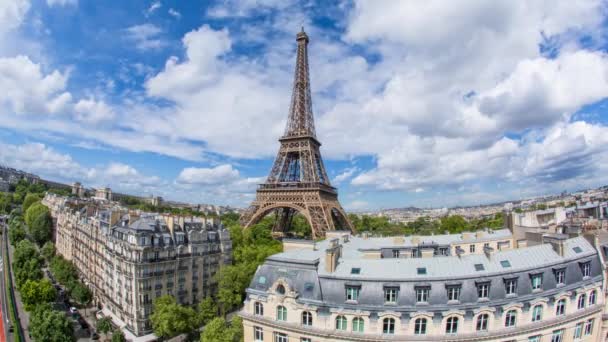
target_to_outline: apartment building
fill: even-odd
[[[194,304],[217,291],[217,283],[214,278],[221,265],[230,264],[232,259],[232,247],[228,231],[224,229],[218,219],[208,219],[132,211],[106,200],[69,198],[48,193],[42,201],[50,210],[55,222],[55,239],[58,253],[74,263],[86,285],[92,290],[95,304],[110,312],[113,319],[137,336],[145,335],[152,331],[149,319],[154,299],[166,294],[172,295],[182,304]]]

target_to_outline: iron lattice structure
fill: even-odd
[[[330,184],[320,152],[321,143],[317,140],[312,109],[307,48],[309,40],[303,29],[297,36],[297,56],[290,110],[285,132],[279,140],[281,145],[267,180],[264,184],[260,184],[256,193],[256,198],[248,209],[241,215],[241,222],[245,228],[258,222],[267,215],[274,212],[277,219],[272,232],[280,236],[289,230],[294,215],[299,212],[306,218],[312,230],[313,238],[323,237],[328,230],[352,230],[352,226],[338,200],[337,190]]]

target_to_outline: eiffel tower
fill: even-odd
[[[269,175],[265,183],[259,185],[256,194],[256,198],[248,209],[241,215],[241,224],[246,228],[258,222],[267,215],[274,212],[276,221],[272,231],[274,236],[283,236],[290,229],[294,214],[299,213],[306,218],[311,228],[313,238],[324,237],[327,230],[352,230],[352,226],[338,200],[337,189],[331,186],[319,149],[321,144],[316,137],[312,107],[307,49],[309,38],[303,29],[296,35],[297,47],[297,57],[292,95],[289,115],[284,135],[279,140],[281,145]]]

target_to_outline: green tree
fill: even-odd
[[[27,311],[32,311],[37,305],[54,301],[56,298],[56,290],[48,279],[43,279],[39,281],[28,280],[21,286],[20,291],[22,301]]]
[[[52,218],[47,207],[40,203],[35,203],[29,207],[25,215],[25,221],[29,230],[29,234],[34,241],[41,245],[45,242],[50,240],[52,233]]]
[[[207,297],[198,304],[198,315],[200,324],[205,325],[213,319],[218,316],[218,309],[216,304],[211,297]]]
[[[110,317],[103,317],[97,321],[96,324],[96,331],[100,333],[107,337],[107,334],[113,329],[112,322]]]
[[[70,294],[72,299],[73,299],[78,303],[81,305],[85,306],[89,304],[91,302],[92,298],[92,294],[88,287],[79,282],[77,282],[72,288]]]
[[[8,233],[9,241],[12,246],[16,246],[18,243],[26,238],[26,231],[22,223],[18,221],[18,223],[10,225]]]
[[[30,259],[19,265],[13,264],[13,271],[17,288],[21,289],[24,284],[29,280],[39,280],[43,278],[42,269],[41,271],[42,264],[39,258]]]
[[[440,227],[443,232],[449,232],[450,234],[459,233],[468,230],[469,226],[468,222],[460,215],[453,215],[447,216],[442,218],[440,222]]]
[[[32,205],[37,202],[38,202],[42,199],[39,194],[33,193],[28,193],[25,197],[23,201],[22,206],[23,211],[27,212],[27,209]]]
[[[237,315],[229,325],[224,318],[220,317],[215,318],[206,325],[201,337],[201,342],[237,342],[242,341],[243,337],[242,326],[242,320]]]
[[[39,305],[30,316],[28,329],[32,338],[34,341],[57,342],[70,342],[75,341],[72,322],[66,316],[63,312],[52,310],[49,305]]]
[[[50,262],[55,255],[55,245],[50,241],[49,241],[45,243],[41,249],[41,254],[46,261],[47,259],[47,262]]]
[[[126,342],[126,339],[124,334],[121,329],[117,329],[113,331],[112,335],[111,342]]]
[[[39,253],[37,249],[33,243],[28,240],[21,240],[16,246],[13,255],[13,264],[18,266],[22,265],[26,262],[31,259],[39,259],[40,257]]]
[[[154,332],[158,336],[164,338],[168,338],[176,336],[183,333],[189,333],[196,329],[198,324],[198,320],[196,312],[192,308],[183,306],[176,303],[175,298],[169,295],[165,295],[156,299],[153,306],[153,312],[150,318]]]
[[[8,193],[0,192],[0,214],[7,214],[10,212],[12,205],[12,196]]]
[[[65,260],[62,256],[58,255],[52,258],[50,265],[51,272],[52,272],[58,282],[66,286],[73,283],[77,281],[77,271],[71,262]]]

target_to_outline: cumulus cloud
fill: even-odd
[[[181,17],[181,13],[173,8],[171,8],[168,10],[168,14],[172,16],[177,19],[180,19]]]
[[[50,7],[57,6],[61,6],[76,5],[78,4],[78,0],[46,0],[47,5]]]
[[[183,169],[177,178],[177,183],[204,185],[215,185],[231,183],[240,178],[240,175],[238,170],[232,168],[233,165],[225,164],[210,168],[198,168],[192,167]]]

